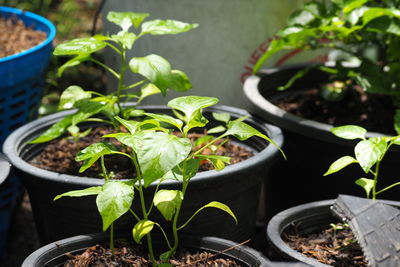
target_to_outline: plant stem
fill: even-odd
[[[105,165],[104,156],[101,156],[101,168],[106,182],[107,180],[108,182],[109,178]]]
[[[377,196],[376,189],[378,178],[380,163],[380,162],[379,160],[376,164],[376,166],[374,174],[374,185],[372,189],[372,199],[375,200],[376,200],[376,194]]]
[[[132,152],[133,158],[132,156],[133,163],[136,169],[138,178],[138,183],[139,185],[137,189],[138,189],[139,193],[141,206],[144,220],[148,220],[148,215],[146,209],[144,195],[143,190],[142,179],[143,179],[142,175],[138,161],[137,156],[135,152]],[[154,254],[152,242],[150,232],[146,235],[148,247],[150,259],[152,262],[155,267],[157,265]]]
[[[122,47],[121,56],[121,69],[120,74],[118,79],[117,96],[117,103],[119,110],[120,113],[122,109],[121,108],[120,98],[121,92],[122,91],[124,87],[123,82],[124,84],[124,79],[126,67],[125,56],[126,58],[126,51],[124,47]]]
[[[110,227],[110,248],[112,252],[112,254],[113,256],[115,251],[114,242],[114,224],[112,223]]]
[[[118,79],[120,79],[120,75],[117,73],[112,69],[106,65],[99,61],[95,59],[92,58],[89,60],[99,65],[107,70]]]

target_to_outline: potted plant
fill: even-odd
[[[95,61],[112,73],[119,79],[117,90],[109,95],[99,95],[76,86],[68,87],[61,96],[60,107],[78,109],[62,112],[39,119],[18,129],[8,137],[4,145],[4,151],[22,178],[29,194],[40,239],[42,244],[78,234],[97,232],[102,229],[100,224],[95,224],[99,216],[92,208],[93,197],[88,197],[86,201],[71,199],[62,199],[54,203],[54,195],[73,190],[78,190],[91,186],[100,186],[104,183],[103,179],[67,174],[41,169],[28,163],[34,156],[43,151],[47,141],[57,138],[65,132],[69,132],[71,136],[63,138],[64,145],[56,146],[55,152],[50,152],[50,159],[57,156],[60,147],[76,143],[80,140],[92,139],[86,135],[98,125],[111,124],[115,132],[119,132],[123,126],[122,122],[135,115],[142,121],[147,116],[153,117],[152,122],[161,125],[169,122],[165,120],[182,109],[172,104],[171,108],[156,106],[147,106],[123,105],[122,98],[136,98],[138,103],[147,96],[161,92],[166,93],[168,87],[186,91],[191,85],[184,72],[173,70],[165,59],[155,55],[130,60],[129,66],[122,63],[121,71],[117,72],[100,62],[94,60],[89,54],[110,45],[123,59],[125,50],[131,47],[136,40],[146,34],[160,34],[177,33],[189,30],[197,25],[168,20],[155,20],[142,23],[147,14],[125,12],[121,13],[111,12],[107,18],[122,27],[122,31],[114,35],[73,40],[56,48],[55,54],[66,54],[75,56],[60,68],[60,73],[66,68],[87,60]],[[193,109],[191,114],[201,121],[194,124],[203,132],[206,120],[210,122],[209,134],[218,134],[221,129],[226,130],[224,125],[240,119],[249,124],[248,129],[254,129],[256,137],[243,142],[232,140],[236,147],[246,147],[255,156],[231,166],[219,172],[215,170],[199,173],[192,179],[187,200],[182,212],[182,219],[193,214],[197,209],[197,203],[217,200],[226,203],[235,211],[239,226],[233,229],[233,223],[222,219],[220,212],[213,212],[204,217],[200,215],[192,223],[191,231],[211,235],[217,235],[234,240],[240,240],[254,233],[261,182],[268,177],[266,172],[279,152],[278,147],[282,145],[283,138],[278,128],[256,120],[243,110],[224,106],[209,107],[218,102],[214,98],[204,105],[196,106],[197,101],[204,98],[191,96],[183,105]],[[127,86],[123,84],[124,71],[129,68],[145,78],[132,85]],[[170,180],[161,182],[160,189],[175,189],[181,187],[181,181]],[[125,216],[115,228],[130,229],[130,216]],[[140,23],[142,31],[136,35],[128,31],[131,25],[139,27]],[[223,164],[218,157],[209,161],[219,169]],[[129,89],[141,85],[139,92],[129,94]],[[204,145],[213,137],[205,136],[199,144]],[[152,192],[157,188],[157,184],[151,183],[147,192]],[[269,140],[278,146],[269,145]],[[204,107],[204,117],[200,112]],[[125,175],[121,178],[133,178]],[[150,115],[162,113],[165,115]],[[218,148],[219,144],[211,148]],[[180,121],[184,119],[181,114]]]
[[[355,239],[354,235],[348,233],[349,225],[345,224],[340,225],[341,219],[334,216],[331,209],[335,200],[324,200],[300,205],[283,211],[274,216],[267,225],[267,237],[273,249],[273,253],[277,259],[297,260],[315,266],[342,265],[340,264],[351,265],[364,264],[366,267],[366,259],[363,255],[363,251],[358,244],[354,243]],[[366,137],[367,132],[363,127],[351,125],[334,128],[330,131],[338,137],[350,140],[361,139],[354,147],[354,156],[343,156],[332,163],[324,175],[330,175],[343,169],[352,164],[359,165],[363,171],[362,178],[357,179],[355,183],[363,188],[367,198],[400,208],[399,201],[376,200],[384,192],[399,185],[399,181],[390,185],[385,185],[381,170],[384,157],[390,148],[399,145],[399,136],[389,137]],[[295,240],[291,236],[305,238],[298,244],[304,244],[304,250],[310,253],[300,253],[300,246],[296,248],[295,242],[289,245],[291,239]],[[319,250],[312,256],[313,252],[318,250],[316,247],[306,247],[319,237]],[[339,232],[345,229],[347,233],[342,236]],[[391,214],[391,219],[396,214]],[[326,257],[320,257],[326,253]],[[362,213],[359,208],[358,214]],[[380,224],[384,224],[384,220]]]
[[[259,73],[250,77],[243,86],[248,108],[251,112],[284,129],[286,140],[284,149],[289,160],[275,165],[273,173],[293,178],[289,181],[276,179],[270,185],[269,204],[273,198],[275,206],[270,207],[271,215],[278,211],[293,205],[326,198],[333,198],[339,193],[360,195],[363,191],[353,192],[350,181],[346,180],[346,175],[354,175],[357,170],[353,167],[346,170],[347,174],[343,176],[335,175],[338,183],[327,187],[326,182],[321,176],[326,165],[333,161],[338,153],[350,153],[353,142],[339,139],[328,132],[334,126],[349,124],[356,124],[368,129],[368,136],[378,136],[396,133],[397,118],[398,72],[395,48],[398,37],[389,25],[395,25],[398,19],[395,14],[397,1],[376,2],[372,1],[332,1],[332,3],[316,1],[307,1],[301,10],[294,12],[289,19],[287,26],[278,31],[277,36],[269,45],[267,51],[260,59],[253,70]],[[260,70],[261,64],[276,53],[285,50],[296,49],[311,50],[324,48],[330,49],[342,53],[334,61],[326,64],[307,64]],[[395,149],[389,153],[383,164],[389,177],[394,175],[398,153]],[[291,182],[290,199],[274,194],[275,188],[279,188]],[[385,199],[396,199],[396,193],[386,192]],[[321,164],[310,164],[317,161]]]
[[[208,120],[203,116],[202,109],[217,103],[218,99],[210,97],[187,96],[173,99],[168,104],[175,112],[175,117],[166,114],[146,113],[147,119],[141,120],[126,120],[119,117],[114,117],[128,130],[105,135],[102,141],[88,146],[76,155],[76,160],[85,162],[80,169],[80,173],[91,167],[96,161],[100,162],[102,175],[105,183],[79,190],[75,190],[63,193],[53,198],[58,202],[60,198],[71,197],[96,196],[96,206],[102,220],[102,231],[110,231],[109,244],[111,255],[119,255],[115,250],[114,229],[114,222],[123,215],[128,213],[132,219],[130,229],[126,232],[131,233],[135,242],[140,244],[146,236],[148,257],[153,266],[169,264],[176,264],[170,259],[177,251],[180,238],[178,234],[184,228],[200,213],[205,209],[212,208],[218,209],[228,214],[237,222],[237,218],[229,207],[223,203],[214,201],[199,206],[199,202],[189,204],[198,207],[184,220],[179,220],[184,202],[193,200],[189,195],[194,192],[188,190],[203,160],[208,160],[214,164],[218,170],[222,170],[229,161],[229,157],[203,152],[210,149],[228,136],[234,136],[243,141],[255,135],[265,139],[269,138],[242,121],[246,118],[228,120],[220,136],[208,138],[203,146],[192,147],[192,143],[189,138],[189,133],[193,128],[206,126]],[[107,169],[104,158],[108,155],[121,155],[128,158],[136,173],[134,177],[122,180],[114,179],[112,173]],[[156,231],[160,232],[157,240],[165,239],[166,250],[157,256],[154,240],[150,236]],[[176,189],[162,189],[162,183],[166,180],[180,181]],[[249,257],[255,266],[261,266],[262,260],[258,260],[259,254],[252,256],[251,251],[244,258]],[[105,138],[114,138],[123,144],[122,148],[118,148]],[[169,222],[170,231],[166,229],[165,221]],[[136,209],[132,208],[135,201],[140,208]],[[158,217],[151,216],[156,212],[162,215]],[[149,185],[155,185],[155,189]],[[150,202],[146,201],[145,195]]]

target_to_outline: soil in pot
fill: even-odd
[[[364,127],[370,131],[379,132],[383,132],[389,134],[395,134],[393,126],[393,118],[395,113],[395,109],[393,105],[392,100],[389,96],[377,94],[367,94],[359,85],[351,85],[347,91],[343,99],[338,101],[328,101],[322,97],[320,88],[312,88],[285,95],[276,99],[272,99],[271,102],[282,109],[297,116],[336,126],[355,124]]]
[[[129,246],[126,241],[118,240],[118,242],[113,255],[111,249],[98,245],[87,248],[82,254],[75,255],[67,254],[69,258],[67,262],[62,266],[67,267],[78,267],[101,266],[118,266],[122,267],[135,266],[151,267],[152,265],[150,260],[145,256],[146,252],[137,247]],[[205,251],[191,251],[182,249],[178,251],[176,255],[170,260],[170,263],[175,266],[189,266],[193,267],[210,266],[215,266],[238,267],[243,265],[233,259],[218,254]]]
[[[314,258],[320,262],[325,264],[339,267],[360,266],[364,267],[368,266],[367,261],[359,244],[358,244],[354,235],[349,227],[340,223],[334,225],[338,228],[331,227],[312,234],[299,234],[294,227],[287,229],[282,235],[283,240],[293,249],[303,254],[308,257]]]
[[[46,40],[47,36],[45,32],[34,30],[31,28],[25,26],[23,22],[15,17],[12,17],[8,19],[3,18],[0,16],[0,58],[6,57],[15,54],[22,52],[35,46],[41,43]]]
[[[113,138],[105,139],[101,136],[115,132],[112,127],[101,126],[93,129],[90,134],[78,140],[70,138],[63,138],[57,139],[47,144],[41,153],[34,157],[30,162],[34,166],[44,169],[60,173],[88,177],[96,177],[100,178],[99,174],[101,173],[100,166],[96,164],[84,172],[79,174],[79,169],[83,163],[75,161],[75,155],[81,150],[93,143],[104,141],[111,142],[118,147],[122,145]],[[105,157],[105,163],[108,170],[113,172],[114,178],[118,179],[134,177],[136,172],[132,169],[132,164],[127,157],[116,155]],[[226,139],[214,144],[217,148],[216,154],[231,157],[231,164],[237,163],[246,159],[252,156],[253,152]],[[194,145],[196,140],[207,134],[205,131],[204,133],[192,133],[188,135]],[[200,171],[205,171],[213,169],[213,166],[207,161],[201,162]],[[202,153],[213,153],[209,149],[205,149]],[[200,147],[193,146],[196,150]]]

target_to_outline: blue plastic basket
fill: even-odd
[[[15,129],[36,117],[42,94],[44,82],[44,73],[50,59],[52,51],[52,40],[54,39],[56,31],[54,25],[46,19],[31,12],[24,12],[18,9],[0,6],[0,16],[7,18],[11,17],[15,17],[23,21],[25,25],[34,29],[44,31],[47,35],[47,39],[42,43],[32,48],[17,54],[0,59],[0,148],[8,135]],[[20,179],[15,176],[10,176],[2,183],[0,183],[0,259],[6,250],[7,238],[11,222],[12,215],[21,198],[23,190]]]
[[[56,32],[54,25],[45,18],[30,12],[26,12],[13,8],[0,6],[0,16],[7,18],[11,17],[15,17],[22,20],[28,27],[45,32],[48,38],[42,43],[32,48],[17,54],[0,59],[0,147],[8,134],[20,126],[36,117],[38,108],[42,94],[44,81],[44,72],[51,56],[52,48],[52,40],[54,39]]]

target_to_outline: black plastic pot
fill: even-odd
[[[77,254],[82,252],[87,248],[96,244],[102,244],[108,242],[109,238],[108,235],[102,234],[93,234],[89,235],[81,235],[61,240],[47,245],[37,250],[27,257],[21,267],[50,267],[61,266],[68,258],[65,253]],[[225,256],[236,260],[245,266],[254,267],[266,267],[271,266],[269,261],[261,254],[257,251],[246,246],[235,246],[238,244],[231,241],[214,237],[183,237],[181,241],[182,247],[188,249],[192,249],[213,252],[217,253],[229,248],[235,247],[234,248],[222,254]]]
[[[248,110],[253,116],[261,118],[281,128],[285,137],[285,142],[283,149],[287,156],[287,161],[280,160],[271,169],[270,174],[271,178],[266,182],[266,201],[267,217],[270,217],[280,211],[293,206],[323,199],[335,198],[339,194],[355,195],[365,197],[365,191],[353,183],[365,174],[358,165],[350,165],[338,173],[323,177],[323,175],[334,161],[345,155],[354,155],[354,148],[355,142],[336,137],[329,130],[334,126],[299,117],[284,111],[269,101],[303,90],[314,88],[320,83],[327,79],[327,75],[317,70],[312,71],[302,78],[296,81],[292,87],[285,91],[277,91],[277,87],[283,85],[305,65],[280,68],[268,69],[248,78],[244,85],[244,93]],[[381,173],[378,187],[383,188],[398,181],[398,160],[400,156],[400,150],[393,146],[385,157],[380,169]],[[378,197],[393,200],[400,200],[398,188],[386,192]],[[382,133],[368,132],[367,136],[382,136]]]
[[[33,213],[41,244],[46,244],[50,242],[71,236],[97,232],[101,232],[101,220],[95,205],[95,197],[75,198],[63,198],[53,202],[54,196],[67,191],[85,188],[102,184],[103,180],[94,178],[85,178],[61,174],[37,168],[26,162],[35,155],[43,148],[44,144],[28,145],[27,142],[39,135],[55,122],[70,112],[61,112],[32,122],[18,129],[7,138],[3,148],[11,163],[19,173],[28,192],[32,206]],[[236,241],[246,240],[254,234],[261,186],[262,182],[269,179],[268,170],[274,160],[278,155],[278,149],[261,138],[253,138],[241,144],[254,151],[255,155],[249,159],[227,167],[222,171],[208,171],[200,173],[191,179],[182,210],[182,222],[186,221],[198,208],[211,201],[219,201],[228,205],[234,212],[238,220],[237,226],[228,215],[221,211],[212,209],[208,209],[201,213],[182,231],[190,234],[216,236]],[[261,122],[249,116],[246,122],[266,134],[281,146],[283,142],[283,137],[279,128]],[[248,114],[244,110],[223,106],[219,106],[205,110],[205,115],[210,117],[211,112],[222,112],[229,113],[235,118]],[[135,219],[129,214],[117,221],[115,229],[130,232]],[[146,106],[142,108],[155,113],[162,112],[171,112],[167,108],[160,106]],[[176,181],[164,181],[162,187],[168,189],[180,189],[180,183]],[[150,201],[156,185],[151,185],[146,192],[145,198]],[[163,221],[159,213],[155,210],[156,221]],[[139,206],[133,206],[133,210],[139,210]]]
[[[313,202],[293,207],[283,211],[274,216],[269,222],[266,230],[267,239],[271,246],[271,250],[269,253],[270,258],[274,260],[299,261],[313,266],[320,267],[330,266],[325,264],[321,263],[298,252],[289,247],[281,237],[283,233],[289,233],[294,231],[300,235],[305,235],[319,232],[330,227],[329,224],[339,222],[339,219],[334,216],[330,208],[334,202],[334,200],[321,201]],[[385,203],[400,208],[400,202],[394,201],[382,201]]]

